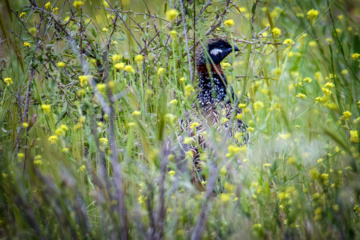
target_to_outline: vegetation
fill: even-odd
[[[0,236],[4,238],[85,239],[132,238],[201,239],[360,239],[360,147],[359,143],[360,113],[360,44],[359,35],[360,3],[356,1],[314,0],[249,1],[213,0],[176,1],[82,0],[77,1],[1,0],[0,77]],[[240,53],[230,55],[223,65],[229,82],[238,96],[243,113],[234,117],[243,119],[249,127],[250,141],[248,145],[237,146],[235,137],[220,136],[214,128],[206,135],[216,151],[204,150],[202,155],[206,192],[197,191],[191,183],[188,174],[179,171],[165,144],[171,139],[172,147],[176,146],[177,123],[191,107],[196,97],[196,73],[193,59],[196,48],[214,37],[223,37],[241,49]],[[188,166],[192,168],[191,154],[187,154]]]

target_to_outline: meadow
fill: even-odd
[[[0,238],[5,239],[331,239],[360,239],[360,27],[360,2],[344,0],[165,0],[74,0],[1,0],[0,8]],[[206,135],[213,147],[201,152],[202,168],[207,181],[201,182],[205,190],[200,191],[191,183],[189,173],[178,169],[172,153],[167,151],[167,142],[174,148],[179,131],[178,122],[191,109],[198,91],[194,55],[197,48],[212,38],[223,38],[241,50],[229,55],[222,64],[227,79],[236,94],[244,113],[234,116],[248,124],[249,143],[241,146],[236,144],[238,136],[224,136],[211,127]],[[193,168],[192,154],[186,153],[188,171]]]

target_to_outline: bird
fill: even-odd
[[[204,135],[207,126],[212,126],[216,127],[218,131],[225,131],[225,136],[233,137],[238,131],[242,136],[242,142],[238,145],[247,144],[250,136],[246,132],[247,126],[243,121],[233,117],[242,112],[241,108],[238,105],[238,100],[232,88],[228,83],[225,74],[220,64],[231,52],[239,51],[238,47],[232,45],[224,39],[218,38],[208,40],[206,44],[198,47],[195,58],[196,62],[196,68],[198,80],[196,101],[192,106],[192,110],[186,111],[183,117],[179,119],[178,123],[179,127],[178,141],[181,145],[181,153],[177,160],[177,164],[181,171],[184,171],[186,165],[185,157],[187,152],[191,151],[193,160],[191,171],[191,181],[198,190],[205,191],[204,184],[205,176],[201,174],[202,170],[200,156],[202,150],[207,148],[207,141]],[[191,138],[190,143],[184,141],[185,137]]]

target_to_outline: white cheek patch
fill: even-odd
[[[216,56],[220,53],[222,53],[222,50],[221,50],[217,48],[213,49],[210,51],[210,54]]]

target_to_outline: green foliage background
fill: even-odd
[[[79,9],[69,0],[50,1],[48,9],[43,1],[5,1],[1,2],[0,137],[0,237],[5,238],[87,238],[91,239],[126,238],[263,239],[358,239],[360,214],[359,160],[360,56],[359,24],[360,20],[360,3],[356,1],[222,1],[183,1],[183,10],[180,1],[104,1],[86,0]],[[235,138],[225,138],[213,129],[207,133],[215,151],[205,150],[202,156],[204,173],[208,179],[213,175],[221,177],[215,188],[216,196],[196,190],[186,173],[179,172],[172,158],[165,153],[164,143],[178,132],[177,122],[196,99],[196,77],[192,80],[194,35],[196,43],[203,44],[208,38],[223,37],[241,49],[240,54],[228,56],[224,66],[228,81],[244,106],[242,118],[250,128],[250,144],[236,151]],[[179,14],[173,21],[165,14],[171,9],[177,9]],[[223,25],[232,18],[234,25]],[[196,27],[194,34],[194,3]],[[192,168],[191,156],[187,165]],[[86,76],[82,83],[78,76]]]

